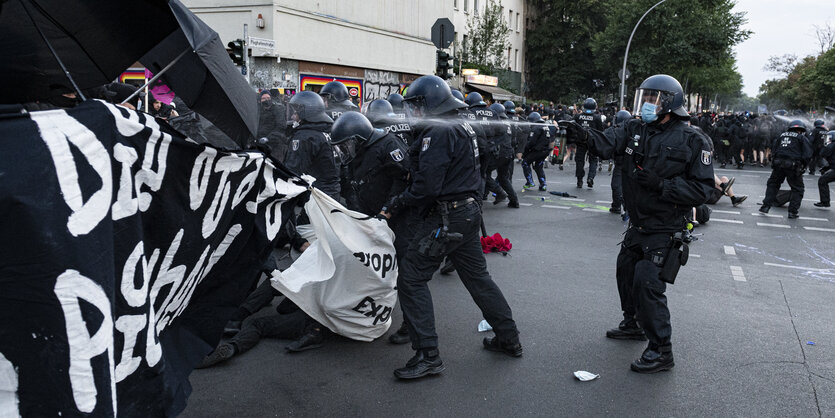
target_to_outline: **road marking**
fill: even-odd
[[[592,212],[597,212],[601,213],[608,212],[607,210],[604,210],[592,208],[584,208],[583,211]]]
[[[730,214],[739,215],[742,214],[738,211],[733,211],[719,210],[715,210],[716,209],[712,210],[713,213],[717,213]]]
[[[701,258],[701,255],[695,254],[689,254],[689,257],[700,258]]]
[[[730,246],[724,246],[724,251],[726,255],[734,255],[735,257],[736,253],[734,247]]]
[[[527,206],[525,207],[533,206],[533,204],[531,203],[527,203],[519,202],[519,205],[522,206]]]
[[[609,201],[603,201],[599,200],[594,202],[597,202],[595,203],[604,204],[610,204],[613,202]]]
[[[815,221],[828,222],[829,220],[825,218],[804,217],[799,217],[798,219],[802,220]]]
[[[567,210],[571,208],[566,206],[548,205],[543,205],[540,207],[547,208],[562,209]]]
[[[744,273],[741,267],[739,266],[730,266],[731,273],[733,277],[734,280],[737,281],[745,282],[747,281],[745,277]]]
[[[757,226],[769,227],[782,228],[791,228],[791,226],[782,224],[777,224],[765,223],[757,222]]]
[[[750,214],[753,216],[767,217],[774,218],[783,218],[783,215],[769,214],[759,212],[755,212]]]
[[[569,201],[585,202],[585,199],[575,198],[571,198],[561,197],[560,200]]]
[[[817,231],[830,232],[835,232],[835,229],[824,228],[814,227],[804,227],[804,229],[809,230]]]
[[[744,222],[739,220],[733,220],[717,218],[711,218],[710,221],[715,222],[721,222],[739,224],[744,224]]]
[[[792,269],[808,271],[815,272],[829,272],[833,269],[823,269],[807,267],[797,266],[786,265],[767,262],[764,262],[764,265],[769,266]]]
[[[746,177],[759,177],[759,175],[747,174],[741,174],[741,176]]]

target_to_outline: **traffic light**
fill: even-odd
[[[453,67],[450,61],[453,57],[450,54],[440,49],[436,50],[436,75],[440,77],[445,80],[452,78],[452,74],[448,71]]]
[[[233,62],[237,65],[244,65],[244,43],[242,39],[237,39],[228,43],[227,45],[230,50],[229,55]]]

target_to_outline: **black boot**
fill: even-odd
[[[769,205],[764,204],[759,208],[759,212],[764,213],[769,213],[771,206]]]
[[[429,375],[440,374],[445,368],[443,361],[439,358],[439,353],[437,349],[426,349],[417,351],[415,355],[406,363],[405,367],[394,370],[395,377],[402,379],[417,379]]]
[[[577,181],[577,188],[581,188],[583,187],[583,183],[582,178],[578,178]]]
[[[234,345],[227,343],[220,343],[213,352],[206,356],[196,368],[200,369],[207,368],[230,359],[237,353]]]
[[[674,367],[674,359],[671,349],[667,348],[665,352],[661,352],[654,348],[647,348],[643,353],[641,357],[632,363],[630,367],[632,371],[640,373],[653,373],[670,370]]]
[[[491,338],[483,338],[483,344],[486,350],[497,352],[500,352],[512,357],[521,357],[523,353],[523,349],[521,345],[518,341],[500,341],[496,336]]]
[[[284,348],[289,352],[300,352],[321,347],[324,337],[321,329],[316,329],[311,329],[296,341],[294,341]]]
[[[404,322],[402,322],[400,327],[395,333],[390,335],[388,339],[390,343],[400,345],[408,343],[410,340],[407,325],[404,320]]]
[[[606,331],[606,337],[608,338],[624,340],[632,340],[645,341],[646,337],[644,332],[634,319],[623,319],[617,328]]]
[[[505,193],[498,195],[497,195],[493,203],[495,205],[496,205],[507,200],[508,198],[507,194],[503,194]]]
[[[593,188],[594,183],[594,179],[593,178],[589,178],[587,181],[587,185],[589,189]]]

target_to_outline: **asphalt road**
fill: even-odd
[[[283,350],[288,341],[265,340],[252,350],[212,369],[197,370],[190,376],[194,389],[183,417],[346,416],[748,416],[835,416],[835,244],[835,212],[812,207],[818,197],[816,177],[806,176],[807,192],[797,220],[787,220],[785,208],[773,208],[769,217],[757,215],[764,192],[769,169],[716,170],[718,175],[736,175],[735,192],[751,196],[737,209],[725,197],[714,207],[713,220],[695,230],[699,239],[690,245],[691,258],[667,293],[672,316],[675,369],[654,375],[639,375],[629,370],[629,363],[640,355],[646,343],[608,340],[604,331],[617,325],[621,317],[615,281],[615,260],[625,223],[605,210],[611,200],[610,178],[605,168],[598,174],[595,189],[576,189],[573,163],[563,171],[546,168],[550,190],[566,191],[578,197],[570,200],[537,191],[520,193],[521,210],[485,204],[484,215],[489,234],[498,232],[510,239],[514,246],[509,255],[487,254],[489,270],[511,304],[525,351],[519,360],[483,350],[480,339],[493,334],[476,331],[482,316],[456,276],[436,276],[430,285],[434,296],[441,355],[448,369],[440,375],[411,382],[399,382],[391,374],[414,354],[408,346],[392,346],[383,339],[365,344],[333,336],[323,348],[292,355]],[[582,369],[601,376],[592,382],[578,382],[571,373]],[[513,183],[521,190],[521,170],[517,165]],[[392,316],[395,329],[400,324],[400,312]]]

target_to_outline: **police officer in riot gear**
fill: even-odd
[[[381,99],[377,99],[368,104],[365,115],[375,128],[382,129],[387,133],[391,133],[396,136],[407,146],[412,143],[412,128],[409,122],[404,118],[400,118],[395,114],[392,106],[387,100]]]
[[[352,102],[347,88],[343,83],[334,80],[325,84],[322,88],[319,93],[325,103],[327,114],[335,121],[344,113],[351,111],[359,111],[359,108]]]
[[[505,101],[504,103],[506,115],[512,124],[514,129],[514,155],[517,160],[521,160],[522,154],[526,145],[529,132],[528,124],[525,117],[524,113],[517,114],[516,109],[516,105],[511,101]],[[512,176],[514,166],[512,164],[510,171]]]
[[[536,186],[534,185],[531,169],[532,165],[537,174],[540,186],[538,190],[543,191],[547,190],[546,179],[544,171],[544,161],[553,150],[554,142],[554,138],[549,127],[538,112],[532,112],[528,117],[530,131],[522,157],[522,166],[526,181],[524,188],[528,189]]]
[[[817,167],[820,167],[821,159],[821,151],[827,143],[828,134],[825,123],[821,118],[814,121],[814,128],[810,133],[810,137],[813,153],[809,166],[809,171],[810,175],[814,175]]]
[[[339,170],[334,158],[334,153],[328,141],[329,134],[333,121],[326,113],[323,101],[316,93],[304,91],[295,94],[288,104],[288,119],[294,122],[290,135],[290,139],[284,163],[288,169],[299,174],[309,174],[317,179],[313,185],[338,201],[340,192]]]
[[[592,98],[587,98],[583,104],[583,112],[574,116],[574,121],[587,129],[595,129],[601,131],[604,129],[603,121],[600,115],[596,113],[597,106],[596,101]],[[586,174],[584,169],[586,156],[588,151],[588,147],[578,142],[575,154],[576,171],[575,172],[577,179],[577,188],[582,188],[583,178]],[[589,170],[587,178],[587,184],[588,188],[593,188],[594,180],[597,170],[598,160],[598,156],[588,155],[589,165]]]
[[[649,343],[642,356],[631,364],[631,370],[641,373],[651,373],[671,369],[674,365],[671,342],[670,314],[665,294],[666,284],[673,282],[680,266],[686,262],[686,244],[682,243],[681,234],[685,229],[686,215],[695,207],[707,201],[715,185],[709,144],[682,119],[688,117],[684,104],[683,90],[677,80],[667,75],[655,75],[643,81],[636,93],[634,109],[641,114],[641,120],[632,120],[601,132],[595,129],[585,129],[575,122],[567,122],[563,125],[583,143],[587,140],[590,152],[603,158],[619,155],[623,156],[621,171],[623,176],[624,204],[630,216],[630,224],[625,234],[617,260],[616,275],[624,318],[618,327],[607,332],[607,338],[648,340]]]
[[[500,187],[509,199],[508,207],[515,208],[519,208],[518,198],[513,187],[511,177],[515,144],[514,129],[513,125],[506,114],[505,106],[498,103],[494,103],[489,108],[498,116],[501,123],[499,126],[504,126],[503,134],[497,137],[496,146],[498,150],[496,158],[490,160],[486,179],[488,183],[497,182]],[[493,181],[492,174],[493,169],[497,171],[497,178]],[[498,195],[494,204],[498,204],[501,200]],[[488,189],[495,189],[495,186],[488,186]]]
[[[399,379],[412,379],[442,372],[445,367],[439,355],[432,300],[427,284],[445,256],[449,256],[456,264],[460,278],[482,312],[483,317],[493,326],[496,336],[484,339],[483,344],[486,349],[517,357],[522,355],[522,348],[510,308],[501,291],[489,275],[479,239],[481,178],[475,133],[468,122],[457,117],[457,110],[467,105],[455,98],[446,82],[437,76],[422,76],[411,84],[404,99],[408,110],[416,115],[442,119],[449,123],[434,123],[424,129],[415,138],[415,143],[421,146],[410,186],[387,204],[383,212],[385,216],[395,215],[407,207],[414,207],[421,213],[413,219],[417,222],[414,237],[400,266],[397,287],[403,313],[408,325],[412,347],[417,353],[402,367],[393,372]]]
[[[611,208],[609,209],[610,213],[618,214],[622,214],[623,198],[622,174],[623,156],[616,156],[613,157],[614,163],[614,167],[611,180],[612,198]],[[633,117],[627,110],[621,110],[616,113],[613,123],[614,126],[621,126],[629,121]]]
[[[772,144],[772,172],[767,182],[765,197],[759,211],[763,213],[768,213],[771,207],[775,203],[778,190],[783,181],[787,181],[791,189],[791,194],[788,211],[788,218],[792,219],[800,217],[798,213],[804,193],[805,187],[801,176],[812,156],[812,148],[805,134],[806,128],[802,120],[795,120],[790,123],[787,131],[781,134]]]
[[[488,180],[490,168],[495,166],[499,151],[498,144],[504,132],[497,114],[486,105],[480,93],[472,92],[466,96],[465,103],[469,106],[469,110],[482,127],[485,133],[486,143],[483,149],[483,160],[482,173],[485,180],[485,200],[487,191],[495,193],[497,203],[506,200],[507,196],[500,186],[494,181]]]
[[[830,207],[830,196],[829,183],[835,181],[835,131],[831,131],[827,133],[827,144],[820,152],[820,157],[828,163],[820,169],[821,176],[818,180],[818,184],[820,197],[820,201],[815,203],[814,206],[822,208],[826,208]]]

